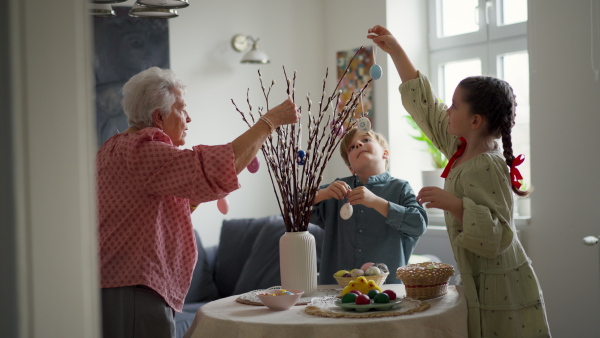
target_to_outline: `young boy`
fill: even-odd
[[[390,274],[385,283],[401,283],[394,277],[398,267],[406,265],[420,236],[425,232],[428,220],[425,210],[416,200],[415,194],[407,181],[393,178],[388,171],[389,146],[382,134],[372,131],[365,133],[352,128],[346,135],[340,145],[341,155],[353,176],[338,179],[328,185],[321,186],[313,202],[314,206],[310,221],[325,230],[324,244],[320,263],[319,284],[337,284],[333,276],[336,271],[359,268],[366,262],[384,263],[388,266]],[[353,215],[345,221],[340,215],[340,209],[347,202],[353,206]]]

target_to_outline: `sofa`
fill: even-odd
[[[176,313],[175,318],[178,338],[183,336],[186,331],[191,325],[198,309],[210,301],[255,290],[281,285],[279,261],[279,239],[285,232],[285,226],[282,217],[278,215],[260,218],[224,220],[222,224],[219,245],[204,248],[197,230],[195,234],[198,250],[198,258],[192,278],[190,288],[186,297],[182,313]],[[320,259],[324,234],[321,228],[313,224],[309,224],[309,232],[315,237],[317,253],[317,266],[320,267]]]

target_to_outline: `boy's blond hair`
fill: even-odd
[[[358,130],[357,128],[353,128],[346,134],[341,142],[340,147],[340,152],[343,159],[346,165],[350,168],[350,164],[348,158],[348,148]],[[368,135],[378,142],[384,150],[389,150],[389,145],[387,141],[383,135],[379,133],[372,130],[369,130],[366,134]],[[389,170],[389,162],[386,158],[385,170]]]

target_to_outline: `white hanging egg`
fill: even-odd
[[[353,212],[353,208],[351,204],[350,203],[346,203],[341,207],[340,212],[340,217],[345,220],[347,220],[352,216]]]
[[[366,133],[370,131],[371,129],[371,124],[370,120],[366,117],[362,116],[364,117],[359,118],[357,122],[357,126],[358,130],[364,133]]]

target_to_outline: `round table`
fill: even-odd
[[[264,306],[247,305],[237,302],[238,295],[225,298],[208,303],[199,309],[191,326],[184,337],[191,338],[268,337],[302,338],[311,337],[363,337],[368,338],[393,336],[398,337],[467,337],[467,303],[461,286],[449,286],[446,296],[424,301],[431,305],[427,310],[406,315],[378,318],[329,318],[306,314],[304,305],[297,305],[286,311],[272,311]],[[386,284],[381,288],[394,290],[400,298],[406,294],[402,284]],[[341,290],[337,285],[318,286],[319,289],[333,288]]]

